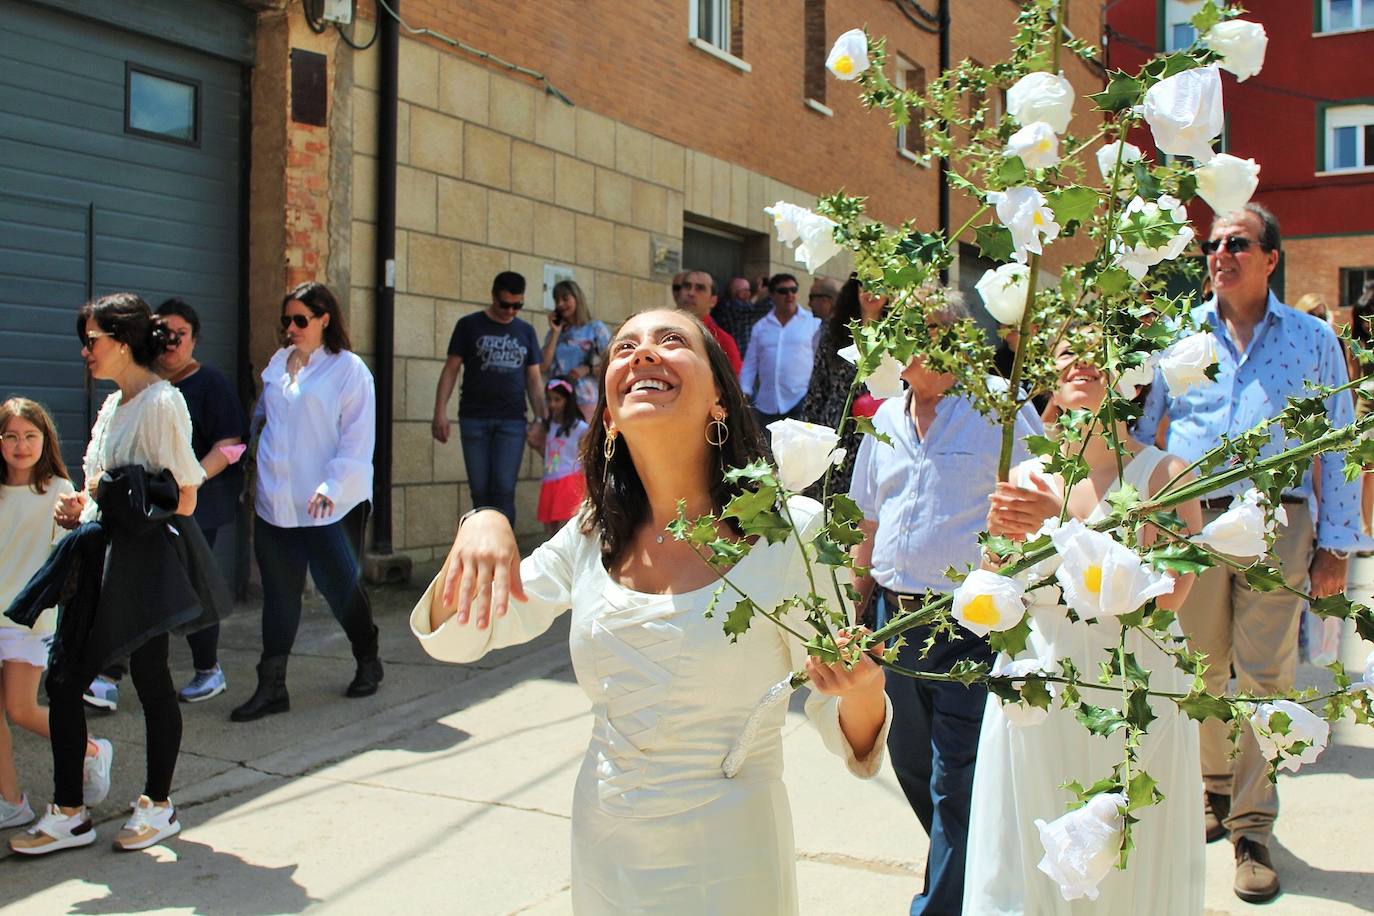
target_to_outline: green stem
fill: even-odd
[[[998,467],[998,482],[1008,481],[1012,463],[1015,440],[1016,421],[1019,414],[1019,402],[1020,382],[1030,344],[1030,331],[1034,314],[1034,303],[1040,267],[1040,255],[1032,253],[1030,257],[1026,300],[1019,326],[1019,336],[1007,391],[1009,400],[1017,407],[1003,418],[1001,446]]]

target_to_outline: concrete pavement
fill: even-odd
[[[503,651],[475,666],[442,666],[425,657],[406,630],[405,615],[419,588],[375,592],[387,675],[380,694],[360,701],[341,697],[353,668],[346,641],[325,610],[311,605],[291,665],[292,712],[241,726],[227,721],[228,710],[251,693],[258,644],[256,609],[245,609],[225,626],[222,652],[231,690],[216,700],[183,708],[186,731],[174,792],[185,826],[180,837],[144,853],[117,854],[108,846],[142,777],[142,721],[130,684],[116,715],[91,714],[92,731],[116,741],[115,784],[110,799],[98,809],[100,839],[95,846],[31,861],[0,857],[0,912],[272,914],[316,908],[344,913],[404,910],[464,914],[567,913],[570,797],[590,725],[587,702],[571,677],[564,623],[532,645]],[[788,785],[793,803],[803,913],[904,913],[924,867],[926,840],[889,770],[872,782],[855,781],[827,754],[795,704],[785,735]],[[1374,731],[1341,726],[1319,762],[1281,780],[1284,807],[1273,852],[1287,891],[1264,911],[1276,914],[1344,914],[1374,911],[1374,848],[1366,826],[1374,821]],[[1217,843],[1208,848],[1208,914],[1254,912],[1231,894],[1230,844]],[[20,773],[36,802],[47,800],[51,770],[46,745],[28,734],[16,734]],[[179,683],[189,669],[189,652],[179,641],[173,654]],[[1367,649],[1350,637],[1345,655],[1362,660]],[[1355,578],[1368,583],[1374,565],[1366,564]],[[1306,668],[1303,679],[1317,681],[1323,672]]]

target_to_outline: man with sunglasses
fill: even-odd
[[[1134,435],[1143,443],[1153,443],[1161,421],[1168,416],[1167,451],[1191,462],[1219,444],[1223,436],[1235,436],[1274,417],[1292,397],[1307,396],[1307,383],[1334,387],[1350,380],[1339,341],[1327,324],[1282,304],[1267,286],[1280,257],[1280,231],[1274,215],[1256,203],[1217,218],[1203,247],[1214,294],[1193,313],[1215,338],[1218,361],[1216,382],[1195,387],[1173,398],[1158,371]],[[1293,687],[1297,665],[1299,616],[1304,600],[1286,591],[1252,591],[1241,572],[1218,566],[1200,574],[1178,616],[1194,650],[1207,655],[1206,683],[1210,692],[1225,692],[1233,669],[1239,690],[1261,695]],[[1244,724],[1238,755],[1232,760],[1228,725],[1212,719],[1201,725],[1204,816],[1208,843],[1229,833],[1235,845],[1235,894],[1246,902],[1263,902],[1279,894],[1279,882],[1267,849],[1279,807],[1276,789],[1249,726]],[[1314,477],[1309,467],[1300,485],[1281,496],[1287,520],[1272,548],[1288,585],[1322,598],[1345,590],[1348,552],[1362,547],[1358,483],[1345,481],[1343,455],[1332,453],[1320,461],[1320,493],[1315,524],[1309,509]],[[1204,523],[1216,519],[1249,484],[1242,483],[1203,499]],[[1352,397],[1344,392],[1327,398],[1325,408],[1333,427],[1353,422]],[[1299,444],[1274,425],[1262,458]]]
[[[795,276],[779,273],[769,280],[773,309],[754,325],[740,378],[743,391],[750,399],[760,424],[764,425],[785,417],[795,416],[801,406],[808,387],[814,360],[814,346],[822,322],[809,311],[798,305],[799,284]]]
[[[491,303],[486,309],[465,316],[456,322],[436,390],[432,434],[441,444],[449,440],[448,403],[461,370],[462,378],[458,412],[461,444],[472,497],[472,507],[496,507],[515,525],[515,486],[526,442],[541,450],[546,413],[541,372],[542,349],[533,326],[516,317],[524,305],[526,282],[521,274],[505,270],[494,278]],[[527,424],[525,418],[525,399],[533,410],[533,419]]]

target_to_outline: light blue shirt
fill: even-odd
[[[1332,387],[1349,382],[1348,370],[1338,338],[1324,322],[1283,305],[1271,291],[1264,318],[1256,326],[1248,348],[1240,353],[1220,318],[1214,297],[1195,308],[1194,319],[1210,326],[1217,343],[1218,371],[1215,382],[1195,385],[1179,397],[1170,397],[1162,375],[1158,370],[1134,434],[1141,443],[1153,444],[1162,417],[1169,416],[1166,450],[1190,463],[1220,443],[1222,435],[1236,436],[1277,415],[1292,397],[1310,397],[1307,382]],[[1360,514],[1359,482],[1346,482],[1343,472],[1344,453],[1330,452],[1321,457],[1321,499],[1317,510],[1316,546],[1347,551],[1365,547]],[[1326,398],[1326,413],[1333,428],[1348,425],[1354,420],[1353,397],[1347,391]],[[1285,437],[1279,424],[1271,424],[1271,440],[1260,449],[1260,457],[1269,457],[1301,443]],[[1312,472],[1309,466],[1300,485],[1288,494],[1308,500],[1312,494]],[[1209,498],[1242,492],[1251,485],[1245,481],[1211,494]]]
[[[944,573],[951,566],[961,571],[980,563],[978,537],[985,529],[990,497],[995,488],[1002,430],[995,420],[979,413],[965,395],[951,394],[938,401],[933,421],[924,439],[919,437],[908,409],[910,393],[905,397],[885,400],[873,418],[875,428],[891,438],[892,446],[866,435],[858,451],[850,494],[869,521],[878,522],[871,559],[872,576],[879,586],[903,593],[948,592],[955,588]],[[1013,459],[1017,463],[1029,457],[1024,442],[1026,436],[1043,433],[1043,425],[1028,404],[1017,418]]]

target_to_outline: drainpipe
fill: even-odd
[[[939,173],[938,216],[940,232],[947,240],[953,251],[957,252],[957,240],[947,238],[951,229],[950,206],[949,159],[942,156],[939,163]],[[941,74],[948,72],[950,65],[950,0],[939,0],[937,16],[938,40],[938,67]],[[942,266],[939,273],[941,285],[946,285],[949,280],[948,266]]]
[[[400,0],[391,0],[393,16],[378,9],[379,47],[379,99],[377,144],[378,154],[376,188],[375,325],[376,444],[374,454],[374,482],[372,530],[372,552],[380,563],[378,579],[391,582],[403,575],[408,577],[408,570],[402,572],[393,561],[393,509],[392,502],[394,351],[395,329],[395,273],[396,187],[399,31],[397,20],[400,10]]]

